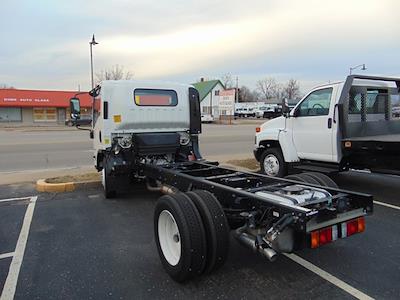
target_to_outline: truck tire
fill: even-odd
[[[287,173],[287,164],[284,160],[283,156],[279,148],[267,148],[262,154],[260,158],[260,164],[261,172],[269,176],[274,177],[283,177],[288,174]]]
[[[337,184],[334,181],[324,174],[315,172],[307,172],[305,173],[295,174],[286,176],[285,178],[302,182],[312,184],[318,185],[324,187],[338,188]]]
[[[339,188],[337,184],[329,177],[326,175],[322,173],[314,172],[306,172],[308,173],[304,173],[311,177],[312,177],[318,181],[321,186],[333,188]]]
[[[285,179],[294,180],[294,181],[303,182],[305,183],[305,178],[301,177],[297,174],[293,174],[291,175],[285,176]]]
[[[113,179],[111,175],[110,177],[110,169],[105,159],[103,163],[102,176],[102,182],[104,194],[105,198],[110,199],[116,197],[117,194],[115,184]]]
[[[186,195],[182,193],[178,193],[173,195],[166,195],[159,198],[156,204],[154,216],[154,230],[156,243],[161,262],[167,273],[177,282],[183,282],[197,276],[201,275],[205,268],[207,256],[205,230],[199,213],[191,199]]]
[[[218,269],[223,266],[227,258],[229,249],[229,226],[224,212],[219,202],[215,196],[209,192],[204,190],[198,190],[191,192],[186,193],[191,199],[199,212],[204,225],[207,244],[207,259],[204,273],[208,274]]]
[[[313,177],[311,176],[307,173],[300,173],[302,174],[298,174],[297,176],[304,179],[303,181],[306,183],[312,184],[315,185],[321,185],[319,181]]]

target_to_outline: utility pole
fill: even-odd
[[[236,76],[236,88],[235,99],[235,103],[238,103],[239,102],[238,87],[238,76]]]
[[[93,33],[92,40],[89,42],[90,46],[90,54],[91,72],[91,88],[93,91],[94,87],[94,83],[93,66],[93,55],[92,48],[93,46],[99,44],[95,41],[95,37]],[[95,96],[93,96],[92,99],[92,129],[94,129],[95,108]]]

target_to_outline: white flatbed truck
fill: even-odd
[[[396,111],[400,106],[400,78],[355,75],[351,75],[343,82],[331,83],[314,88],[289,112],[286,105],[284,115],[265,123],[256,129],[254,152],[255,157],[260,163],[261,170],[267,175],[281,177],[286,176],[290,168],[308,171],[328,173],[346,171],[350,169],[367,169],[374,172],[394,174],[400,174],[400,119]]]

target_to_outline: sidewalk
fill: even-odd
[[[96,172],[96,169],[91,165],[89,166],[79,166],[67,168],[46,169],[23,171],[0,172],[0,185],[19,183],[26,182],[35,182],[40,179],[68,175],[75,175],[79,174],[92,172]]]
[[[0,131],[5,131],[26,132],[47,131],[70,131],[77,130],[76,127],[71,127],[63,125],[40,126],[9,126],[2,124],[0,124]]]

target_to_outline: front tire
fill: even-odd
[[[107,165],[106,161],[104,161],[102,172],[102,182],[104,194],[105,198],[110,199],[116,197],[117,194],[114,181],[112,176],[110,176],[110,171]]]
[[[261,172],[269,176],[274,177],[283,177],[288,174],[287,173],[287,164],[284,160],[283,156],[280,150],[276,148],[267,148],[262,154],[260,158],[260,164]]]

